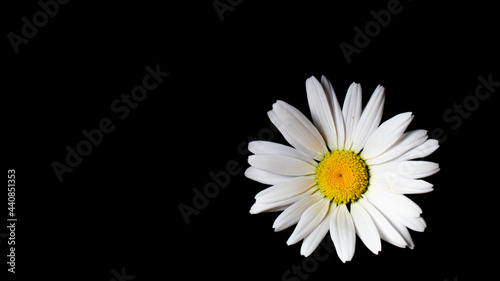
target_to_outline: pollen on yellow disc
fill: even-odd
[[[357,201],[366,190],[369,183],[369,172],[366,164],[364,160],[352,151],[342,151],[336,150],[325,154],[324,158],[319,162],[316,171],[316,181],[321,193],[331,201],[337,204],[345,204]]]

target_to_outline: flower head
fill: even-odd
[[[256,201],[249,212],[253,214],[264,212],[282,211],[275,221],[273,227],[277,232],[297,224],[286,244],[291,245],[303,240],[300,254],[307,256],[313,252],[329,232],[339,257],[343,262],[350,261],[354,255],[356,234],[375,255],[381,250],[381,239],[399,247],[415,247],[408,229],[423,231],[427,225],[421,216],[422,210],[404,194],[432,192],[432,184],[420,179],[440,171],[438,164],[414,159],[425,157],[435,151],[439,146],[437,140],[428,139],[426,130],[405,131],[414,116],[410,113],[401,113],[381,124],[385,95],[385,90],[381,85],[376,88],[366,106],[362,109],[361,85],[354,83],[350,85],[342,109],[330,83],[324,76],[320,81],[312,77],[305,82],[312,120],[312,124],[299,110],[283,101],[277,101],[268,113],[271,120],[291,146],[265,141],[254,141],[249,144],[249,150],[255,154],[248,158],[250,166],[244,174],[249,178],[271,186],[255,195]]]

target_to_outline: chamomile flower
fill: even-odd
[[[417,159],[427,156],[438,148],[438,140],[429,139],[425,130],[405,131],[414,116],[409,112],[399,114],[381,123],[386,91],[381,85],[377,87],[363,110],[361,86],[355,82],[349,86],[342,109],[330,82],[323,76],[320,81],[312,77],[305,82],[312,122],[297,109],[283,101],[277,101],[268,113],[270,119],[291,146],[265,141],[250,141],[248,148],[253,154],[248,159],[250,166],[245,172],[246,177],[271,186],[255,195],[256,203],[251,207],[250,214],[282,211],[273,224],[274,231],[280,231],[297,224],[286,244],[291,245],[302,240],[301,255],[308,256],[313,252],[329,232],[339,257],[343,262],[350,261],[355,253],[356,234],[371,252],[377,254],[381,249],[381,239],[399,247],[413,248],[414,244],[408,229],[423,232],[427,224],[421,216],[422,209],[404,194],[426,193],[433,190],[433,185],[421,179],[439,171],[438,164]]]

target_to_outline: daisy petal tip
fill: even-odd
[[[374,94],[378,92],[381,96],[385,98],[386,93],[385,88],[384,86],[380,85],[378,85],[374,92]]]
[[[247,161],[251,166],[251,163],[255,157],[254,155],[250,155],[249,157],[248,155]]]
[[[283,101],[281,100],[275,100],[277,101],[272,104],[272,110],[270,110],[274,112],[276,109],[277,108],[282,105]]]
[[[295,230],[290,237],[287,241],[288,242],[286,242],[288,246],[293,245],[299,242],[303,239],[295,234]]]
[[[297,239],[296,234],[295,236],[292,232],[292,234],[289,239],[288,239],[286,243],[287,243],[288,246],[293,245],[300,241],[301,240],[303,239]]]
[[[283,230],[282,226],[281,225],[277,225],[275,222],[272,227],[274,231],[275,232],[279,232]]]
[[[300,253],[301,255],[307,258],[309,255],[310,257],[311,251],[307,250],[306,250],[303,248],[301,248]]]
[[[260,213],[260,209],[259,211],[258,208],[257,204],[255,204],[250,208],[249,213],[253,215],[256,214]]]
[[[250,167],[248,167],[244,172],[244,176],[250,179],[250,176],[249,176],[251,172]]]
[[[317,92],[316,87],[321,87],[321,85],[319,81],[313,76],[312,76],[306,80],[306,89],[308,92],[312,91]]]
[[[306,83],[311,83],[318,80],[316,78],[313,74],[312,76],[310,76],[307,80],[306,78]]]
[[[329,82],[329,81],[323,74],[321,77],[321,80],[320,80],[322,84],[325,84]]]

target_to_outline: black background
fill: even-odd
[[[427,159],[440,163],[441,172],[426,179],[435,185],[432,193],[408,196],[422,207],[427,226],[424,233],[411,232],[416,245],[415,249],[400,249],[383,241],[381,254],[373,255],[358,238],[354,260],[343,265],[334,252],[326,261],[319,261],[307,280],[454,280],[480,280],[493,275],[498,236],[496,202],[498,197],[496,140],[498,89],[457,125],[443,118],[444,113],[474,94],[480,76],[498,81],[498,26],[494,7],[476,1],[468,4],[401,1],[402,9],[348,64],[338,45],[342,42],[354,45],[354,27],[364,28],[373,18],[369,11],[387,9],[387,1],[328,3],[324,1],[242,1],[220,19],[212,1],[171,1],[168,5],[155,0],[108,3],[75,0],[60,6],[59,12],[15,53],[7,36],[10,31],[21,35],[22,17],[31,18],[40,8],[36,1],[7,1],[3,10],[4,44],[3,106],[5,110],[4,141],[5,169],[16,169],[16,275],[6,274],[12,280],[44,279],[57,280],[111,280],[123,268],[137,280],[247,280],[282,280],[284,272],[303,263],[299,245],[285,246],[293,228],[275,234],[271,226],[277,213],[249,215],[254,195],[266,186],[244,178],[248,154],[238,148],[243,142],[260,137],[284,143],[279,133],[263,134],[270,125],[266,113],[277,99],[285,100],[309,116],[304,80],[313,75],[329,77],[341,102],[352,80],[362,84],[364,104],[377,84],[385,85],[387,94],[383,121],[400,112],[413,111],[415,118],[410,128],[444,132],[440,149]],[[64,164],[67,144],[74,148],[84,137],[80,131],[95,129],[103,118],[111,118],[116,128],[59,183],[51,165],[55,160]],[[111,102],[141,83],[147,66],[158,66],[170,75],[121,121],[110,109]],[[228,162],[237,163],[238,172],[214,199],[186,224],[178,208],[179,204],[193,205],[193,188],[200,190],[212,180],[210,173],[224,171]],[[1,239],[2,261],[7,253],[7,239]]]

